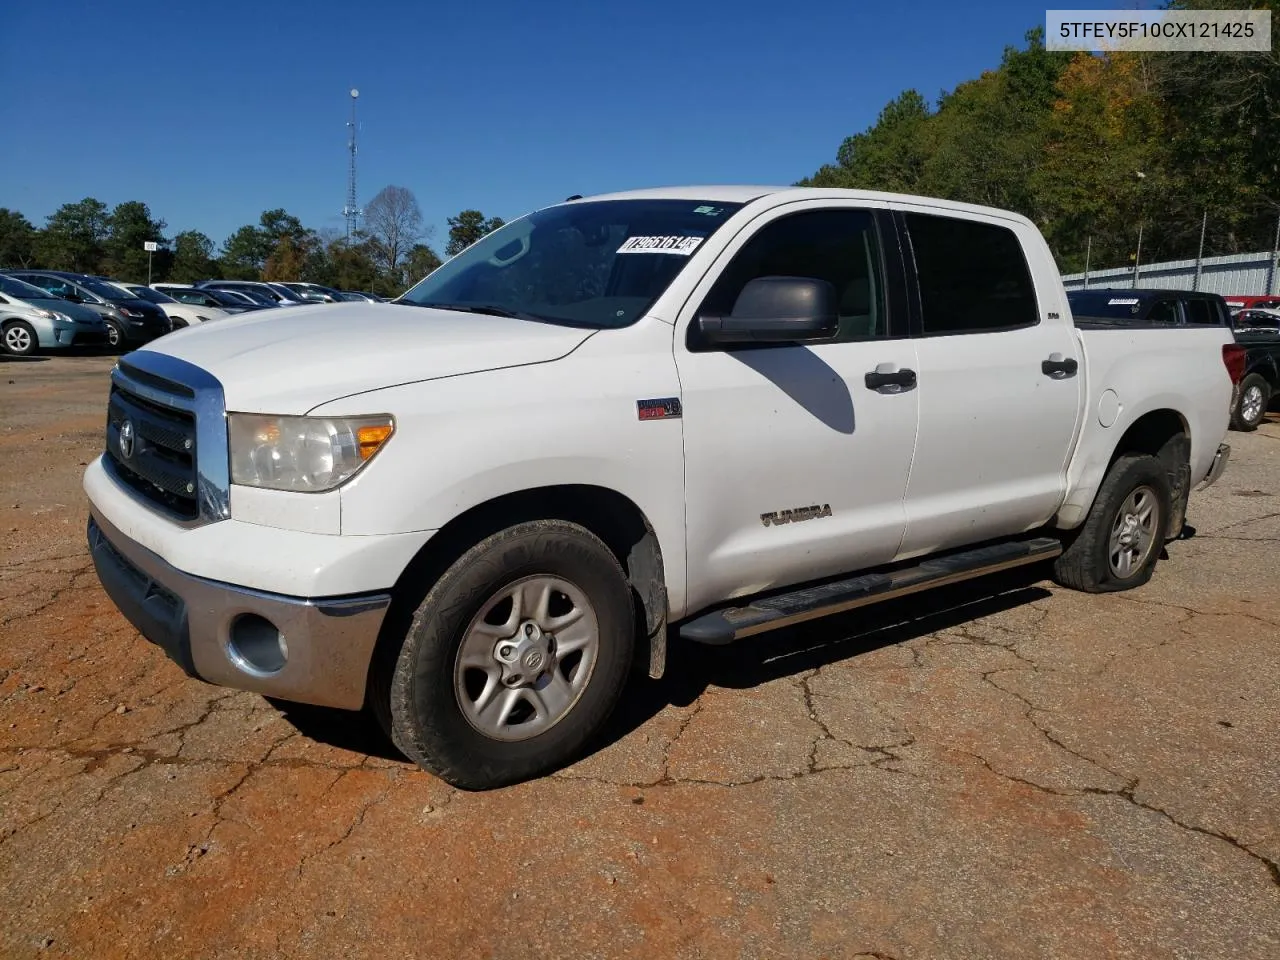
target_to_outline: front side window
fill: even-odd
[[[699,311],[701,315],[730,315],[741,291],[750,280],[770,276],[802,277],[829,281],[835,291],[839,321],[837,342],[886,336],[887,328],[880,253],[875,221],[870,211],[858,209],[826,209],[787,215],[761,228],[733,258],[703,302]]]
[[[694,200],[636,199],[570,203],[537,211],[503,226],[442,265],[406,293],[396,302],[476,313],[487,313],[566,325],[601,329],[626,327],[643,316],[689,261],[691,256],[742,204]]]
[[[905,217],[918,278],[924,335],[942,335],[990,332],[1034,325],[1038,322],[1038,309],[1029,269],[1018,237],[1007,227],[972,220],[929,214],[907,213]]]
[[[20,279],[0,275],[0,293],[22,300],[45,299],[49,296],[48,291]]]

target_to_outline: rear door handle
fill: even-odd
[[[882,393],[889,394],[898,393],[913,389],[916,385],[917,379],[915,371],[908,368],[897,369],[893,364],[879,364],[875,370],[865,374],[864,382],[867,388]]]
[[[1042,373],[1054,379],[1064,379],[1074,376],[1078,370],[1078,361],[1073,358],[1065,358],[1059,353],[1055,353],[1041,363]]]

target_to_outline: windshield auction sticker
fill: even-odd
[[[1109,10],[1046,10],[1046,49],[1053,51],[1080,51],[1103,52],[1126,51],[1199,51],[1268,52],[1272,50],[1271,11],[1266,9],[1224,10],[1154,10],[1113,9]]]
[[[620,254],[629,253],[651,253],[690,256],[705,238],[697,236],[634,236],[627,239],[616,252]]]

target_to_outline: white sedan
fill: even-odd
[[[184,304],[162,292],[146,285],[113,281],[114,285],[132,295],[158,305],[170,319],[174,330],[228,317],[231,313],[217,308]]]

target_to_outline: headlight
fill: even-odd
[[[299,492],[319,492],[333,489],[350,479],[387,442],[394,430],[394,419],[388,415],[334,418],[231,414],[229,418],[231,483]]]
[[[47,320],[54,320],[59,318],[59,315],[51,311],[41,308],[35,308],[32,312],[38,317]]]
[[[132,318],[140,318],[145,315],[143,313],[126,307],[120,307],[119,310],[124,316]]]

